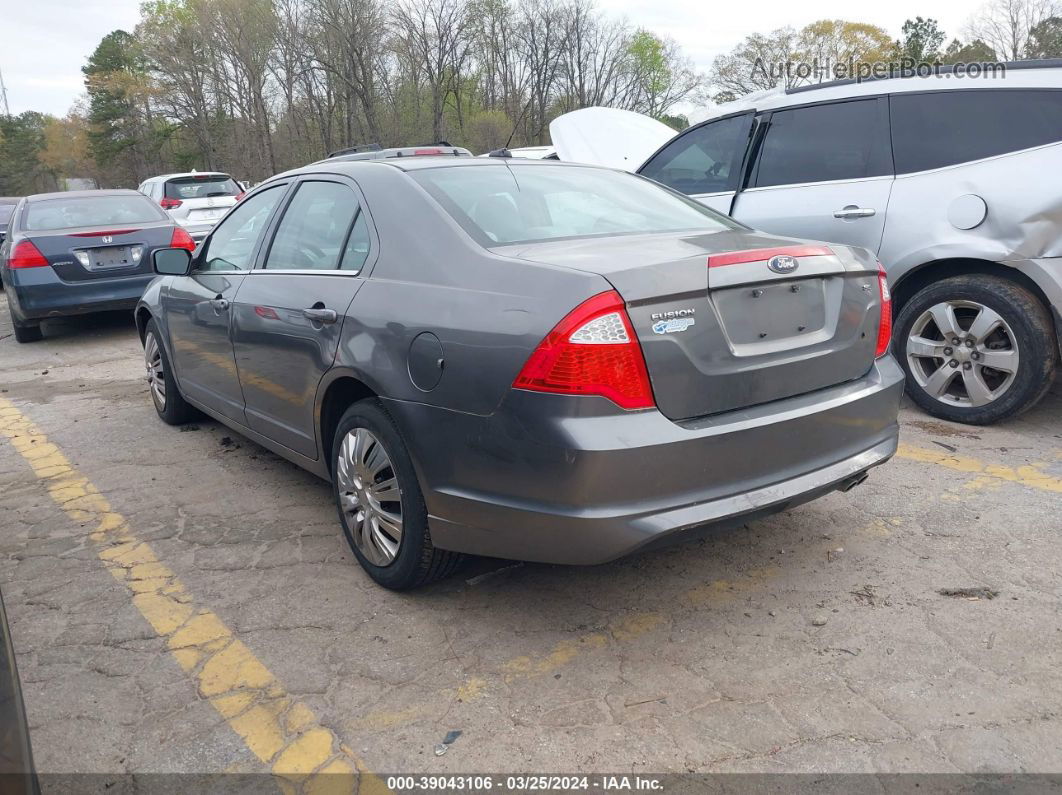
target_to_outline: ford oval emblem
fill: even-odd
[[[795,257],[786,255],[779,255],[771,258],[768,262],[768,268],[775,273],[786,274],[793,272],[798,268],[798,262]]]

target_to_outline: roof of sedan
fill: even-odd
[[[312,165],[324,169],[339,167],[349,167],[358,168],[378,166],[389,166],[402,171],[409,171],[444,167],[469,168],[498,167],[506,165],[516,165],[522,167],[548,168],[581,166],[594,167],[579,163],[569,163],[553,160],[543,160],[526,158],[430,156],[411,157],[361,161],[348,161],[326,160]]]
[[[126,189],[95,189],[91,190],[69,191],[54,192],[30,195],[26,197],[28,202],[31,202],[64,198],[78,198],[93,197],[116,196],[144,196],[137,191]]]

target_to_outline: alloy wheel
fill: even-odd
[[[164,366],[160,346],[154,334],[149,331],[145,340],[145,362],[148,382],[151,390],[153,399],[160,410],[165,408],[166,402],[166,390]]]
[[[966,300],[944,301],[931,306],[916,319],[906,341],[905,353],[912,377],[927,394],[940,402],[961,407],[979,407],[995,401],[1005,393],[1013,383],[1019,367],[1019,353],[1013,331],[998,312],[980,303]]]
[[[401,491],[396,470],[389,455],[380,440],[365,427],[351,429],[344,437],[339,449],[335,468],[340,506],[357,549],[374,565],[383,567],[393,562],[399,552],[403,531]]]

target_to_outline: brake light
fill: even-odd
[[[833,254],[832,250],[825,246],[805,245],[745,250],[713,255],[708,258],[708,268],[768,260],[776,256],[788,256],[796,258],[815,256],[827,256]]]
[[[195,250],[196,244],[194,240],[184,228],[179,226],[174,228],[170,243],[170,248],[178,248],[185,249],[191,252]]]
[[[440,155],[444,153],[442,149],[438,148],[423,148],[419,149],[414,149],[414,156],[431,155]]]
[[[655,404],[643,353],[626,312],[624,302],[616,291],[608,291],[587,299],[561,320],[532,353],[514,382],[512,387],[533,391],[574,395],[598,395],[609,399],[624,409],[652,408]]]
[[[234,198],[236,202],[238,202],[246,195],[246,191],[242,191],[237,194],[236,194]]]
[[[35,245],[32,241],[25,240],[16,244],[8,260],[8,266],[13,269],[20,268],[26,268],[48,266],[49,262]]]
[[[884,268],[879,262],[878,267],[878,279],[880,306],[880,316],[875,358],[883,356],[888,352],[892,334],[892,318],[891,295],[887,280],[887,276]]]
[[[181,206],[182,202],[181,200],[169,197],[164,197],[160,202],[160,206],[164,209],[174,209]]]

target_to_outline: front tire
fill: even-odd
[[[1045,307],[1030,291],[1006,278],[981,274],[951,277],[926,286],[907,302],[897,318],[893,351],[907,373],[906,390],[913,401],[929,414],[950,421],[984,426],[1017,415],[1034,406],[1052,386],[1058,356],[1051,320]]]
[[[159,417],[168,425],[181,425],[200,416],[198,410],[186,402],[180,392],[174,377],[171,365],[155,321],[151,318],[146,325],[144,339],[145,361],[148,382],[153,404]]]
[[[398,591],[412,589],[447,576],[456,570],[462,559],[460,554],[435,548],[431,541],[423,496],[408,452],[391,417],[376,399],[366,399],[353,404],[342,416],[335,431],[332,448],[333,491],[345,538],[359,562],[373,580],[384,587]]]

